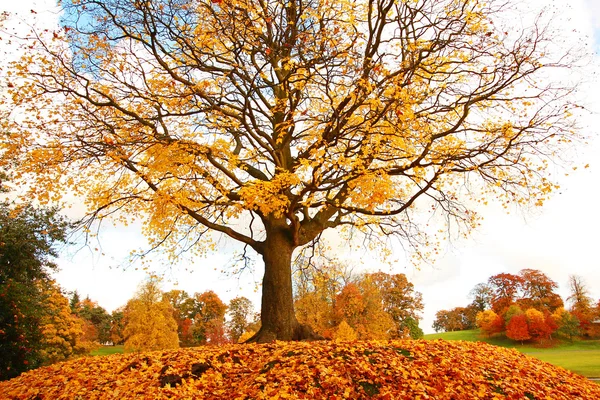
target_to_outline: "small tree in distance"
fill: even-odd
[[[535,309],[531,308],[531,309],[526,310],[525,314],[529,328],[529,332],[532,338],[532,339],[540,341],[550,337],[552,333],[550,326],[546,323],[546,319],[543,313]]]
[[[179,339],[177,333],[177,323],[174,318],[172,308],[168,300],[163,298],[163,294],[160,288],[159,281],[155,277],[151,277],[141,285],[133,299],[129,301],[126,307],[124,335],[125,339],[125,351],[132,351],[157,350],[175,348],[179,348]]]
[[[506,326],[506,333],[507,337],[516,341],[523,343],[523,341],[531,339],[531,335],[529,331],[528,323],[527,318],[524,314],[517,314],[512,317]]]
[[[247,331],[250,324],[250,319],[254,313],[254,307],[251,301],[244,297],[236,297],[230,301],[226,311],[229,316],[228,327],[228,335],[230,340],[234,343],[238,342],[240,337]]]
[[[344,320],[336,327],[333,338],[336,341],[353,341],[357,339],[357,335],[354,329]]]
[[[556,310],[553,317],[556,322],[558,326],[557,333],[562,336],[566,337],[570,340],[579,335],[580,335],[579,319],[568,311],[562,308]]]
[[[573,56],[548,48],[556,34],[540,17],[517,30],[507,14],[509,2],[464,0],[366,1],[291,0],[283,3],[248,0],[149,1],[83,0],[65,3],[64,26],[60,31],[33,34],[25,55],[8,74],[10,99],[27,114],[16,120],[2,121],[11,137],[3,146],[0,166],[19,164],[18,182],[29,189],[27,195],[46,204],[71,190],[85,198],[88,211],[87,225],[112,217],[125,223],[140,217],[153,248],[165,247],[175,259],[188,249],[200,254],[212,246],[208,233],[218,233],[242,244],[264,259],[265,272],[262,284],[261,327],[252,340],[261,342],[315,337],[296,320],[293,305],[291,261],[295,251],[316,245],[326,230],[347,227],[353,234],[402,240],[412,246],[418,259],[439,251],[418,222],[419,204],[468,231],[478,223],[470,204],[494,197],[503,202],[542,204],[555,186],[548,178],[547,162],[575,137],[571,113],[577,106],[568,99],[573,88],[549,81],[550,71],[572,66]]]
[[[493,310],[486,310],[482,312],[479,312],[476,317],[476,321],[477,325],[485,334],[490,335],[502,332],[505,324],[503,318],[495,313]]]
[[[225,315],[227,307],[213,290],[194,294],[197,310],[193,318],[193,335],[199,345],[208,343],[215,344],[221,344],[226,340],[225,335]]]

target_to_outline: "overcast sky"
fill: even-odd
[[[559,292],[565,299],[568,294],[567,280],[570,273],[584,277],[595,299],[600,298],[600,261],[599,256],[600,202],[600,140],[595,140],[600,122],[600,113],[594,113],[580,122],[584,133],[592,138],[587,145],[578,149],[575,161],[579,164],[590,163],[590,168],[573,171],[559,171],[561,188],[543,208],[525,212],[512,210],[509,215],[493,206],[479,210],[484,217],[481,228],[468,239],[453,244],[446,254],[432,265],[422,265],[417,269],[402,257],[391,267],[383,267],[384,272],[405,273],[423,295],[425,310],[420,326],[427,332],[433,332],[431,327],[436,311],[469,304],[468,293],[473,286],[498,273],[505,272],[515,273],[524,268],[540,269],[560,285]],[[55,278],[65,290],[76,290],[83,296],[88,296],[110,311],[126,303],[145,276],[145,272],[133,265],[123,269],[129,252],[146,244],[136,225],[128,228],[107,226],[100,236],[100,245],[94,244],[79,250],[72,248],[64,252],[58,262],[61,269]],[[207,258],[173,267],[166,273],[164,289],[179,288],[191,293],[213,290],[226,302],[240,294],[252,299],[258,310],[260,297],[257,285],[262,277],[261,260],[257,259],[255,271],[237,278],[221,272],[231,261],[233,248],[227,247]],[[563,30],[572,34],[575,29],[589,37],[590,46],[600,52],[600,3],[596,0],[565,0],[556,5],[559,15],[564,18]],[[0,10],[18,13],[24,21],[33,23],[34,16],[40,24],[51,27],[56,23],[57,14],[52,12],[54,2],[39,0],[1,1]],[[591,77],[586,85],[591,111],[598,111],[600,85]],[[371,254],[355,253],[356,269],[377,268],[376,256]],[[597,55],[592,65],[600,65]]]

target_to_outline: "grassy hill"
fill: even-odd
[[[400,340],[396,341],[322,342],[275,342],[267,344],[231,345],[128,354],[116,354],[100,357],[87,357],[56,364],[29,372],[9,381],[0,382],[0,398],[5,399],[147,399],[344,399],[413,399],[422,398],[463,400],[476,398],[487,399],[600,399],[600,386],[581,376],[509,349],[496,347],[480,342],[450,341]]]
[[[115,346],[103,346],[91,352],[90,355],[95,356],[102,356],[114,354],[119,354],[124,353],[124,346],[122,345],[117,345]]]
[[[502,347],[509,348],[513,348],[523,353],[564,368],[588,377],[592,377],[596,378],[600,377],[600,340],[594,340],[574,341],[572,342],[566,341],[555,343],[553,347],[548,348],[537,346],[530,344],[520,344],[504,337],[488,337],[480,334],[479,330],[470,330],[466,331],[449,332],[425,335],[424,339],[429,340],[442,339],[452,341],[460,340],[474,342],[483,342]]]

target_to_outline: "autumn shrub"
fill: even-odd
[[[334,334],[334,339],[337,341],[353,341],[357,339],[357,335],[354,329],[353,330],[344,319],[337,327]]]
[[[45,364],[66,360],[75,356],[85,354],[92,350],[93,344],[82,340],[84,332],[83,329],[84,321],[71,313],[68,299],[62,295],[59,286],[52,282],[48,282],[45,286],[44,290],[46,294],[45,304],[46,312],[40,320],[39,328],[42,336],[40,341],[41,345],[40,353]]]
[[[100,343],[93,341],[81,341],[76,345],[75,349],[75,353],[79,355],[87,355],[94,351],[95,351],[99,349],[103,347]]]
[[[500,348],[481,342],[402,340],[393,341],[321,342],[275,342],[260,344],[214,346],[84,358],[37,369],[0,384],[0,398],[9,400],[28,399],[181,399],[424,399],[446,400],[487,399],[539,399],[568,400],[600,398],[600,386],[581,376],[510,349]]]
[[[524,313],[520,306],[516,305],[517,304],[512,304],[506,311],[503,316],[507,324],[512,318],[513,316],[520,315],[524,314]]]
[[[529,330],[527,318],[524,314],[516,314],[509,320],[506,326],[506,336],[511,339],[517,341],[523,342],[523,341],[531,339],[531,334]]]
[[[552,332],[550,326],[546,323],[546,319],[543,313],[536,309],[530,308],[524,313],[527,319],[527,323],[529,327],[529,331],[531,335],[534,340],[543,340],[549,338]]]
[[[476,321],[477,325],[483,333],[490,335],[504,331],[504,321],[501,316],[497,315],[493,310],[484,310],[486,311],[479,312],[476,317]]]
[[[554,312],[553,317],[556,322],[558,326],[557,332],[559,336],[567,338],[571,340],[580,334],[579,321],[576,316],[571,313],[563,308],[559,308]]]
[[[557,331],[558,327],[558,323],[554,317],[550,312],[549,310],[545,310],[544,313],[544,320],[550,331],[550,338],[553,333]]]

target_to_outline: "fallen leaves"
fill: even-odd
[[[600,386],[581,376],[514,351],[476,342],[416,341],[394,341],[336,342],[275,342],[267,344],[230,345],[83,358],[30,371],[12,380],[0,383],[0,397],[6,399],[47,399],[70,398],[103,399],[323,399],[593,399],[600,398]]]

